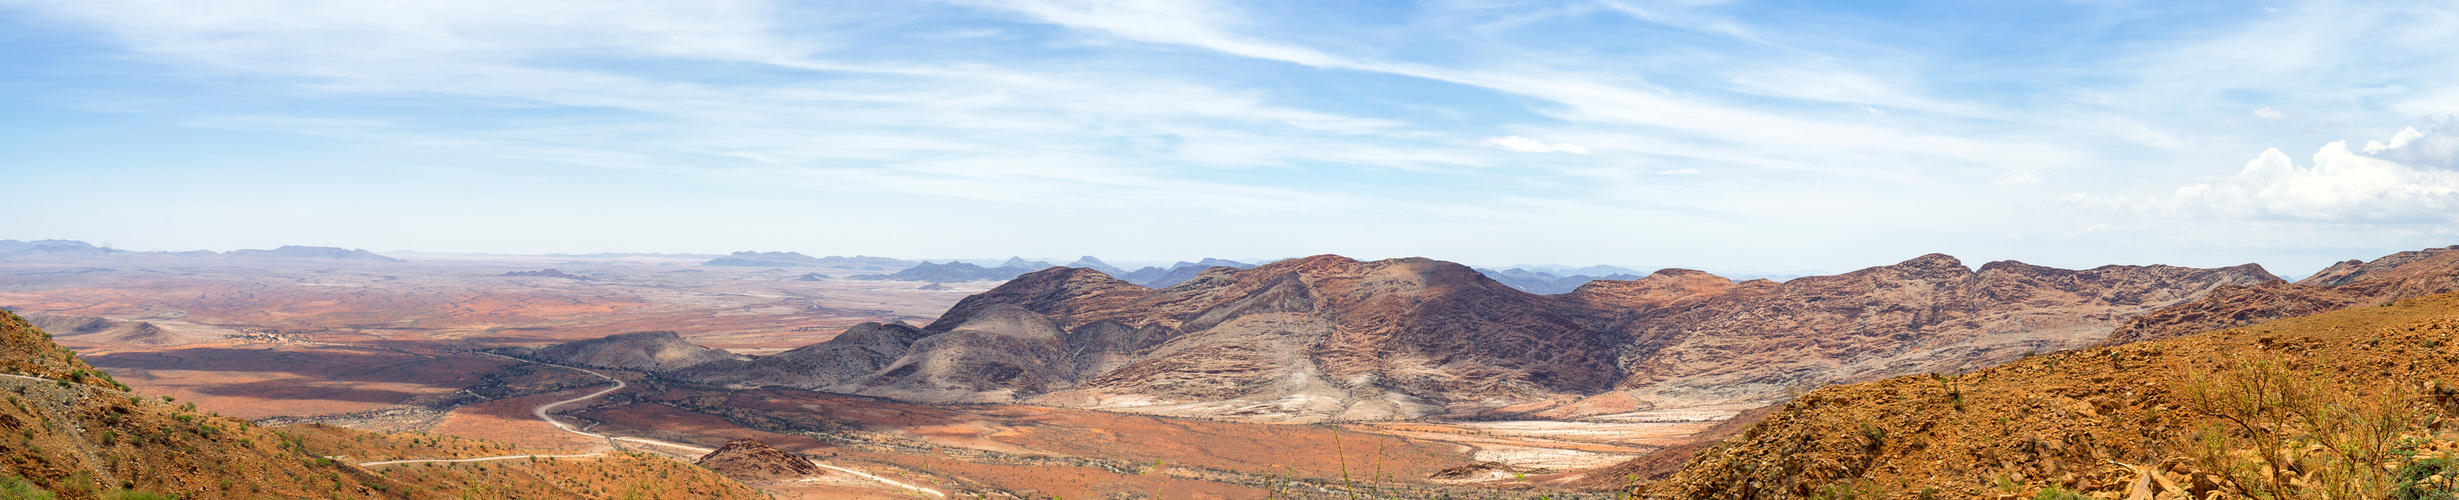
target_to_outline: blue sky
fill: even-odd
[[[524,0],[380,2],[126,0],[0,2],[0,165],[10,181],[0,238],[74,238],[142,250],[227,249],[306,244],[397,250],[504,253],[775,250],[916,257],[1097,256],[1126,261],[1342,254],[1363,258],[1426,256],[1478,264],[1561,263],[1775,272],[1841,271],[1933,253],[2069,267],[2158,263],[2210,266],[2255,262],[2294,276],[2334,261],[2459,242],[2459,6],[2444,2],[1359,2],[1066,1],[841,2]]]

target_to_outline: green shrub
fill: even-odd
[[[2041,490],[2033,496],[2033,500],[2090,500],[2079,492],[2052,487]]]
[[[2459,482],[2459,463],[2448,457],[2442,457],[2412,462],[2394,473],[2397,483],[2393,486],[2391,498],[2398,500],[2459,500],[2459,493],[2455,493],[2454,484]]]
[[[35,485],[24,478],[15,476],[0,478],[0,500],[49,500],[57,498],[56,495]]]

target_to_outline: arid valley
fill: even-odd
[[[2114,266],[2075,272],[2000,261],[1974,269],[1939,254],[1840,275],[1737,282],[1694,271],[1666,270],[1635,280],[1594,279],[1566,294],[1531,295],[1464,266],[1419,258],[1366,262],[1326,255],[1252,265],[1227,261],[1155,290],[1085,267],[1014,265],[1014,279],[960,281],[938,266],[875,258],[868,270],[780,252],[781,263],[670,257],[195,258],[160,253],[21,251],[0,266],[0,303],[130,390],[267,426],[445,437],[522,451],[507,458],[637,452],[705,465],[777,498],[909,498],[915,495],[1012,498],[1620,497],[1656,484],[1689,484],[1685,463],[1774,415],[1804,411],[1796,400],[1831,385],[1969,372],[2019,359],[2168,337],[2451,291],[2459,282],[2459,246],[2344,263],[2292,285],[2254,267],[2208,269]],[[482,453],[456,449],[418,458],[395,450],[358,463],[365,468],[420,466],[422,460],[492,460]],[[2284,298],[2246,302],[2247,292]]]
[[[838,278],[878,272],[846,269],[702,266],[704,259],[626,258],[456,257],[394,262],[291,260],[221,262],[139,257],[131,259],[18,259],[0,266],[0,306],[28,316],[85,359],[141,392],[191,401],[203,410],[274,424],[323,423],[371,430],[459,435],[570,455],[626,448],[698,459],[690,448],[565,434],[533,412],[538,406],[607,388],[611,382],[585,372],[494,355],[492,349],[541,346],[635,331],[675,331],[688,342],[741,354],[767,355],[827,340],[864,321],[926,324],[959,300],[997,282],[856,281]],[[1509,475],[1532,478],[1519,488],[1562,489],[1547,485],[1666,446],[1753,404],[1634,412],[1593,419],[1289,425],[1153,416],[1010,404],[929,405],[784,388],[725,390],[665,381],[639,371],[589,368],[632,384],[624,389],[554,408],[553,415],[594,433],[708,448],[742,437],[899,482],[878,481],[834,471],[806,480],[754,484],[789,498],[909,498],[915,493],[898,482],[961,495],[1080,498],[1179,491],[1198,499],[1314,496],[1359,486],[1475,496],[1489,489],[1453,485]],[[1482,463],[1510,464],[1450,481],[1431,480],[1439,471]],[[504,276],[552,267],[570,278]]]
[[[2459,50],[2459,1],[1128,0],[0,0],[0,500],[2459,500]]]

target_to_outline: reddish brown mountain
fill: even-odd
[[[2459,290],[2459,245],[2395,253],[2369,262],[2354,260],[2340,262],[2298,282],[2223,287],[2203,298],[2136,317],[2114,331],[2107,342],[2111,345],[2175,337],[2286,318],[2409,299]]]
[[[1776,399],[1796,388],[1996,364],[2031,353],[2084,347],[2103,340],[2116,325],[2134,315],[2194,298],[2218,287],[2279,281],[2255,265],[2203,270],[2168,266],[2111,266],[2077,271],[1998,261],[1973,270],[1939,254],[1835,276],[1739,283],[1693,270],[1664,270],[1635,281],[1595,281],[1572,293],[1552,296],[1523,293],[1461,265],[1421,258],[1363,262],[1329,255],[1282,261],[1250,269],[1213,268],[1181,284],[1155,291],[1085,269],[1058,268],[1035,272],[965,300],[919,332],[862,326],[828,343],[749,362],[719,362],[673,372],[679,378],[741,386],[782,385],[920,401],[1013,402],[1267,420],[1369,419],[1534,411],[1570,416],[1656,407]]]
[[[1805,277],[1782,283],[1752,282],[1721,289],[1706,285],[1658,287],[1698,289],[1705,293],[1687,296],[1668,292],[1628,294],[1618,323],[1605,327],[1626,336],[1620,365],[1627,375],[1615,388],[1655,404],[1772,399],[1790,390],[1904,374],[1962,370],[1998,364],[2032,353],[2087,347],[2103,340],[2114,327],[2131,316],[2195,298],[2221,285],[2251,285],[2279,280],[2254,264],[2207,270],[2169,266],[2107,266],[2086,270],[2064,270],[2008,261],[1993,262],[1973,271],[1947,255],[1932,254],[1897,264],[1832,276]],[[1574,292],[1597,304],[1612,304],[1610,284]],[[1674,277],[1661,273],[1645,281]]]

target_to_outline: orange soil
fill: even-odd
[[[605,440],[565,432],[533,415],[531,410],[540,405],[584,395],[604,387],[600,386],[493,401],[460,407],[438,421],[431,432],[435,433],[505,442],[528,448],[569,452],[596,452],[610,449]],[[580,404],[576,403],[560,409],[566,409]]]
[[[2450,346],[2459,339],[2459,292],[2289,319],[2164,340],[2041,355],[1952,379],[1914,376],[1823,388],[1803,395],[1736,439],[1707,451],[1670,478],[1639,489],[1648,498],[1758,498],[1803,497],[1840,487],[1906,496],[1930,487],[1946,498],[2026,498],[2051,486],[2119,498],[2138,477],[2112,462],[2144,466],[2177,477],[2200,472],[2187,465],[2196,432],[2220,418],[2195,411],[2187,394],[2194,378],[2246,369],[2238,363],[2275,363],[2349,398],[2367,394],[2410,394],[2415,414],[2448,417],[2456,397],[2433,381],[2459,380],[2459,358]]]

